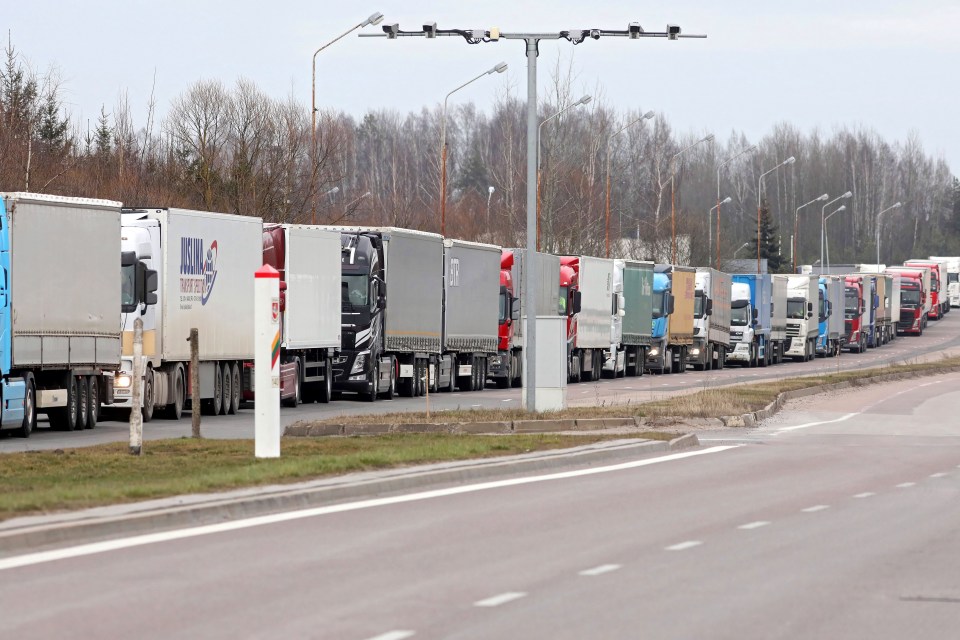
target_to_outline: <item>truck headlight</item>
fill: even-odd
[[[693,348],[692,350],[691,348],[690,354],[694,356],[698,356],[700,353],[700,349],[698,348]]]
[[[350,375],[362,373],[365,367],[366,361],[369,355],[369,351],[358,353],[351,368]]]
[[[117,388],[129,388],[132,383],[132,379],[130,375],[126,374],[119,374],[115,376],[114,385]]]
[[[497,366],[501,364],[501,357],[499,356],[493,356],[489,358],[491,366],[492,365]]]
[[[659,355],[659,350],[656,348],[652,348],[648,353],[648,355],[652,357],[655,356]]]

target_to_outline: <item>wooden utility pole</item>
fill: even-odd
[[[192,437],[197,438],[202,438],[200,427],[201,419],[200,378],[199,344],[198,329],[192,327],[189,337],[191,355],[190,368],[191,401],[192,419]]]

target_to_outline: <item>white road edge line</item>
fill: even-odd
[[[820,504],[822,505],[817,505],[805,508],[800,511],[807,513],[812,513],[822,511],[828,509],[830,505],[824,505]]]
[[[782,428],[773,433],[773,435],[777,435],[781,433],[793,431],[821,425],[838,423],[839,422],[845,421],[859,414],[858,412],[854,413],[850,413],[833,420],[818,421]]]
[[[475,602],[473,606],[482,607],[495,607],[524,597],[528,594],[524,592],[508,592]]]
[[[942,478],[948,476],[949,474],[945,472],[940,472],[932,474],[928,477],[933,478]]]
[[[738,526],[738,529],[745,530],[750,530],[759,528],[765,526],[772,524],[770,521],[756,521]]]
[[[685,550],[699,546],[704,543],[701,541],[691,540],[665,547],[665,550],[670,551],[680,551]]]
[[[419,492],[403,495],[372,499],[274,514],[221,523],[135,536],[0,559],[0,571],[21,567],[146,545],[238,530],[296,520],[371,508],[535,483],[581,477],[632,469],[667,462],[717,453],[741,447],[738,445],[722,445],[703,449],[683,452],[610,465],[527,477],[507,479]]]
[[[877,494],[870,492],[864,492],[854,495],[853,497],[858,499],[870,497],[871,497]]]
[[[368,640],[404,640],[415,635],[415,631],[403,630],[395,630],[371,638]]]
[[[897,485],[895,486],[898,488],[909,488],[915,486],[916,483],[912,482],[905,482]]]
[[[620,569],[623,565],[615,564],[605,564],[589,569],[584,570],[579,572],[579,575],[584,576],[596,576],[611,572]]]

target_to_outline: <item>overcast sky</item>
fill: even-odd
[[[126,91],[141,127],[153,84],[161,117],[174,97],[199,79],[219,79],[230,87],[240,77],[250,78],[266,93],[279,98],[292,94],[309,107],[312,51],[378,10],[408,30],[434,20],[442,28],[500,28],[502,32],[549,31],[578,28],[622,29],[635,20],[651,32],[678,23],[685,33],[707,33],[708,40],[680,40],[608,38],[573,46],[565,41],[541,43],[540,72],[541,97],[559,53],[565,62],[573,58],[578,93],[602,91],[603,102],[617,109],[652,109],[665,114],[677,131],[713,131],[723,140],[736,128],[755,140],[785,120],[807,132],[817,127],[828,134],[836,125],[861,125],[875,129],[889,141],[902,141],[916,129],[929,153],[946,158],[955,172],[960,165],[960,129],[955,124],[957,54],[960,50],[960,4],[956,0],[858,1],[683,0],[660,2],[482,0],[478,1],[424,0],[350,2],[314,1],[96,0],[72,3],[34,0],[7,3],[0,15],[0,26],[9,29],[14,44],[37,72],[58,68],[72,118],[95,121],[102,103],[111,111],[121,93]],[[469,45],[459,38],[358,39],[354,33],[317,56],[317,105],[359,115],[369,108],[394,108],[405,112],[440,103],[447,92],[501,60],[511,65],[507,73],[476,82],[453,98],[488,107],[497,91],[509,90],[522,97],[526,92],[526,62],[522,43],[515,41]],[[366,27],[366,33],[380,33],[380,27]]]

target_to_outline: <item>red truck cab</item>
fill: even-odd
[[[902,269],[895,272],[901,277],[900,316],[897,323],[897,334],[902,335],[909,334],[921,336],[925,327],[926,321],[923,311],[927,293],[924,289],[923,271],[919,270],[913,271]]]
[[[499,311],[498,346],[498,352],[508,352],[512,349],[513,327],[513,320],[511,310],[515,292],[512,276],[512,271],[514,260],[513,251],[503,248],[501,257]]]
[[[864,331],[863,318],[865,308],[863,276],[845,276],[845,303],[844,307],[845,327],[845,344],[851,351],[862,352],[866,350],[867,336]]]
[[[909,260],[903,263],[905,267],[927,267],[930,271],[930,309],[928,315],[929,319],[933,320],[937,320],[943,317],[945,296],[941,296],[941,285],[944,284],[945,276],[943,269],[943,265],[939,262],[927,260]],[[945,294],[945,285],[943,288]]]
[[[568,352],[576,347],[577,325],[577,315],[572,312],[573,304],[579,285],[579,256],[560,256],[559,306],[560,315],[567,317]]]

